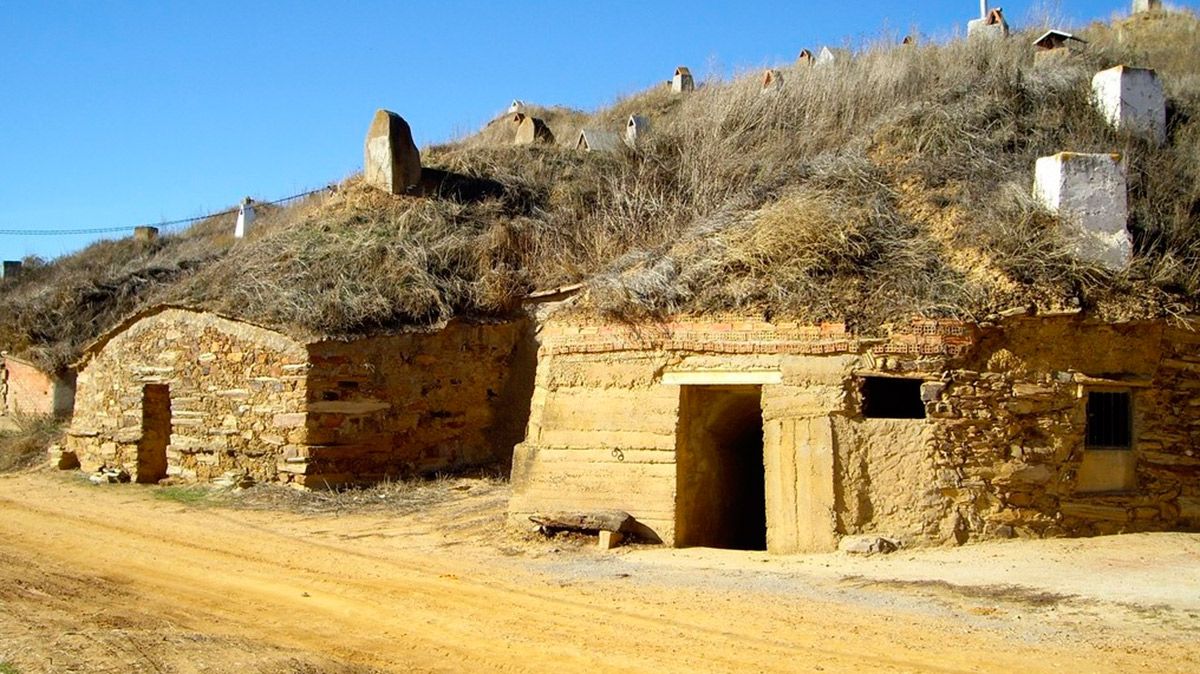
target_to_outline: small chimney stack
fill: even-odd
[[[139,226],[134,228],[134,240],[138,242],[151,242],[157,239],[160,230],[156,227],[150,226]]]
[[[19,276],[22,269],[22,261],[16,260],[4,260],[2,267],[2,278],[10,278]]]
[[[238,239],[244,238],[249,226],[255,221],[255,210],[253,200],[249,197],[245,197],[239,209],[234,236]]]

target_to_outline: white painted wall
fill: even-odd
[[[1159,145],[1166,141],[1166,100],[1161,83],[1154,70],[1124,66],[1118,66],[1097,73],[1092,80],[1093,98],[1095,104],[1110,125],[1119,130],[1143,137]]]
[[[1068,229],[1076,254],[1083,260],[1100,264],[1111,269],[1120,269],[1127,265],[1132,255],[1132,239],[1126,227],[1128,217],[1126,175],[1119,155],[1105,154],[1064,153],[1038,159],[1035,168],[1034,194],[1048,209],[1057,214]]]

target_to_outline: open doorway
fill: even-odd
[[[140,483],[155,483],[167,476],[167,459],[166,452],[171,433],[171,410],[169,386],[164,384],[148,384],[143,387],[142,406],[142,438],[138,445],[136,481]]]
[[[742,550],[766,550],[766,515],[763,449],[763,427],[760,386],[682,386],[681,392],[680,421],[677,438],[676,543],[677,547],[700,546]]]

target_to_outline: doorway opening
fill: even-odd
[[[740,386],[681,386],[680,421],[677,438],[676,530],[676,547],[700,546],[740,550],[766,550],[766,515],[761,386]]]
[[[136,482],[141,483],[156,483],[167,476],[167,447],[170,441],[171,431],[171,411],[169,385],[164,384],[148,384],[143,387],[142,404],[142,436],[138,446]]]

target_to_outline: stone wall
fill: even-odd
[[[482,325],[451,324],[444,329],[342,341],[325,340],[303,344],[281,333],[202,312],[168,307],[127,325],[90,351],[79,377],[80,402],[68,436],[68,450],[76,453],[84,470],[93,471],[103,466],[124,468],[136,479],[153,482],[151,450],[167,435],[166,475],[188,480],[209,480],[229,471],[245,471],[258,480],[278,480],[300,486],[329,486],[369,482],[456,467],[507,460],[514,441],[512,427],[525,428],[529,395],[520,378],[532,378],[532,366],[522,367],[519,357],[528,326],[523,322]],[[170,408],[157,411],[150,403],[160,400],[165,384]],[[169,419],[169,427],[161,430],[162,417]]]
[[[244,470],[258,480],[274,480],[279,453],[305,440],[291,420],[303,417],[306,392],[307,353],[302,345],[280,333],[209,314],[178,309],[167,309],[141,319],[116,334],[88,357],[79,373],[76,410],[67,438],[67,450],[75,452],[84,471],[93,471],[103,466],[124,468],[137,480],[139,476],[138,448],[143,442],[143,398],[146,385],[165,384],[170,388],[170,435],[167,447],[168,475],[186,479],[208,480],[232,470]]]
[[[946,498],[950,506],[940,539],[951,535],[959,540],[996,535],[1084,535],[1197,527],[1200,523],[1195,497],[1200,493],[1200,382],[1200,335],[1156,323],[1090,324],[1072,318],[1011,320],[985,343],[968,368],[943,372],[946,387],[939,401],[930,405],[937,478],[933,490]],[[1114,453],[1085,449],[1084,436],[1087,391],[1129,391],[1133,402],[1133,449],[1124,455],[1134,464],[1134,482],[1122,491],[1088,492],[1079,479],[1086,463]]]
[[[492,324],[451,324],[439,331],[409,333],[344,341],[322,341],[308,345],[306,414],[288,417],[300,441],[288,446],[279,467],[283,478],[301,485],[316,486],[368,482],[465,466],[508,461],[514,440],[505,426],[524,425],[528,402],[516,398],[529,395],[511,379],[533,375],[516,366],[515,357],[527,327],[522,321]],[[516,423],[505,415],[520,415]]]
[[[70,416],[74,402],[74,377],[47,374],[29,363],[11,356],[5,356],[3,360],[3,397],[6,414],[21,414],[39,416],[54,415],[62,417]]]
[[[683,386],[761,386],[768,550],[779,552],[832,549],[840,536],[859,533],[889,534],[919,545],[1018,535],[1047,536],[1200,527],[1200,458],[1196,454],[1200,433],[1200,336],[1156,323],[1109,325],[1060,316],[1010,319],[982,329],[951,321],[922,321],[872,337],[851,336],[842,325],[807,326],[749,320],[681,321],[634,327],[552,320],[544,327],[528,435],[514,457],[512,519],[518,524],[535,511],[622,508],[649,526],[666,542],[673,544],[678,502],[676,464]],[[1087,390],[1133,392],[1135,444],[1131,452],[1099,452],[1083,449]],[[864,418],[862,383],[869,376],[917,379],[925,418],[901,419]],[[1089,492],[1077,477],[1082,466],[1103,473],[1114,456],[1135,463],[1136,482],[1121,492]]]

